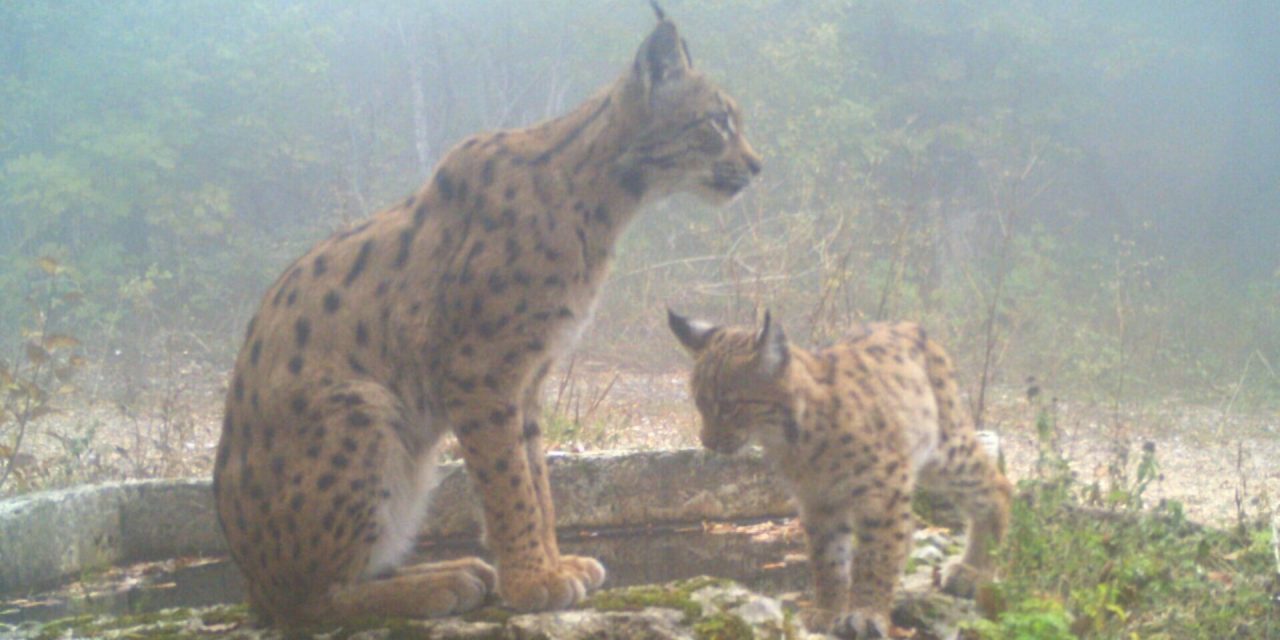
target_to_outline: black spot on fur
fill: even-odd
[[[794,418],[789,417],[783,422],[784,436],[788,444],[795,444],[800,435],[800,431]]]
[[[253,367],[257,365],[260,357],[262,346],[262,339],[256,339],[251,346],[250,355],[250,363]]]
[[[309,320],[304,317],[299,317],[295,323],[295,336],[297,347],[300,349],[304,348],[308,342],[311,331],[311,326]]]
[[[362,428],[367,427],[372,424],[372,419],[368,414],[361,411],[353,411],[348,415],[347,422],[350,427],[357,428]]]
[[[526,440],[539,437],[541,436],[541,430],[537,421],[533,420],[529,420],[524,423],[522,437]]]
[[[367,327],[363,321],[358,321],[355,330],[355,338],[357,346],[363,347],[368,345],[369,339],[369,335]]]
[[[522,254],[522,248],[518,239],[515,236],[507,238],[505,247],[506,257],[506,265],[509,266],[516,262]]]
[[[393,264],[393,268],[400,269],[404,267],[410,255],[410,251],[415,234],[416,229],[411,228],[401,232],[399,236],[399,248]]]
[[[501,427],[510,419],[515,416],[516,410],[514,406],[508,406],[502,410],[494,410],[490,416],[490,423],[496,427]]]
[[[343,281],[344,286],[348,286],[354,282],[363,272],[366,267],[373,248],[373,241],[371,238],[363,243],[355,260]]]
[[[334,474],[327,473],[322,475],[318,478],[316,486],[321,491],[326,491],[336,482],[336,478]]]
[[[289,360],[287,367],[289,372],[295,375],[299,374],[303,367],[303,358],[300,356],[295,356]]]
[[[452,180],[447,172],[442,169],[437,171],[435,181],[436,186],[443,199],[447,202],[452,200],[454,196],[454,185]]]
[[[619,184],[627,194],[639,200],[647,189],[646,179],[642,170],[638,168],[629,168],[619,173],[617,179]]]
[[[491,158],[484,163],[481,175],[482,185],[486,187],[490,186],[494,181],[494,176],[495,160]]]
[[[809,464],[811,465],[816,464],[818,460],[825,454],[829,446],[829,441],[823,438],[816,446],[809,458]]]
[[[560,153],[579,137],[586,128],[606,111],[611,103],[611,97],[606,96],[592,113],[568,133],[551,148],[532,159],[532,164],[538,165],[546,163],[555,155]]]
[[[230,447],[223,446],[218,448],[216,460],[215,464],[217,469],[221,469],[225,467],[229,460],[230,454]],[[217,483],[215,480],[215,487]]]
[[[367,229],[372,224],[372,220],[367,220],[351,228],[336,235],[337,240],[344,240],[360,233]]]
[[[335,291],[331,290],[324,296],[322,304],[324,311],[331,314],[336,312],[341,307],[341,300],[339,294]]]

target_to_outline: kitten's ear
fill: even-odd
[[[640,88],[646,104],[653,105],[653,96],[665,85],[681,80],[693,65],[687,48],[674,23],[662,16],[658,24],[640,47],[636,55],[632,72],[633,80]]]
[[[708,323],[695,320],[690,320],[668,309],[668,324],[672,332],[686,349],[695,356],[705,349],[712,335],[719,329]]]
[[[768,378],[777,378],[785,371],[789,363],[790,356],[787,339],[781,325],[771,321],[771,313],[766,310],[764,318],[764,325],[756,341],[756,359],[759,366],[759,373]]]

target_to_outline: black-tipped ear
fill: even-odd
[[[789,363],[790,355],[786,336],[780,324],[771,322],[771,313],[766,310],[763,327],[756,341],[757,360],[760,373],[766,377],[773,378],[780,376],[785,370]]]
[[[647,101],[651,101],[651,95],[661,85],[683,77],[691,66],[687,50],[674,23],[661,16],[659,23],[638,50],[633,68],[634,79],[639,82]]]
[[[650,0],[651,7],[652,7],[659,22],[664,21],[666,18],[665,13],[660,6],[656,0]]]
[[[708,344],[711,337],[718,328],[704,321],[690,320],[668,309],[668,324],[672,332],[686,349],[695,355],[701,352]]]

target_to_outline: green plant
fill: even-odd
[[[1078,637],[1071,632],[1071,616],[1059,601],[1047,598],[1032,597],[1018,603],[1016,608],[1001,615],[999,621],[979,620],[965,626],[966,630],[976,633],[981,638],[989,640],[1071,640]]]
[[[994,586],[996,602],[1006,603],[993,619],[969,626],[978,637],[990,639],[1078,637],[1091,638],[1269,638],[1280,632],[1280,612],[1273,602],[1280,587],[1272,557],[1273,531],[1259,520],[1226,532],[1186,522],[1179,504],[1168,501],[1146,511],[1142,495],[1158,471],[1154,448],[1146,448],[1132,475],[1121,475],[1102,496],[1103,509],[1089,507],[1090,496],[1098,497],[1101,489],[1078,482],[1057,447],[1052,407],[1044,407],[1037,419],[1042,458],[1036,478],[1019,483],[1020,499],[1015,501],[1009,534],[998,554],[1002,579]],[[1122,464],[1115,473],[1125,474]]]

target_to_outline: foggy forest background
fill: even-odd
[[[816,345],[836,338],[853,322],[918,318],[958,356],[967,383],[1022,385],[1029,375],[1056,390],[1098,397],[1165,396],[1219,402],[1229,397],[1274,404],[1280,393],[1280,108],[1280,5],[1270,2],[1193,3],[820,0],[667,1],[696,62],[741,102],[747,135],[766,159],[763,177],[735,206],[716,210],[682,198],[649,209],[627,234],[581,356],[642,368],[680,368],[684,358],[665,329],[665,305],[716,320],[748,322],[768,306],[797,343]],[[521,126],[562,113],[624,70],[655,18],[641,0],[435,2],[120,1],[112,2],[0,2],[0,355],[10,368],[46,357],[64,342],[31,343],[36,334],[78,337],[77,363],[145,367],[174,346],[224,375],[259,296],[284,266],[318,239],[414,191],[451,145],[472,131]]]

